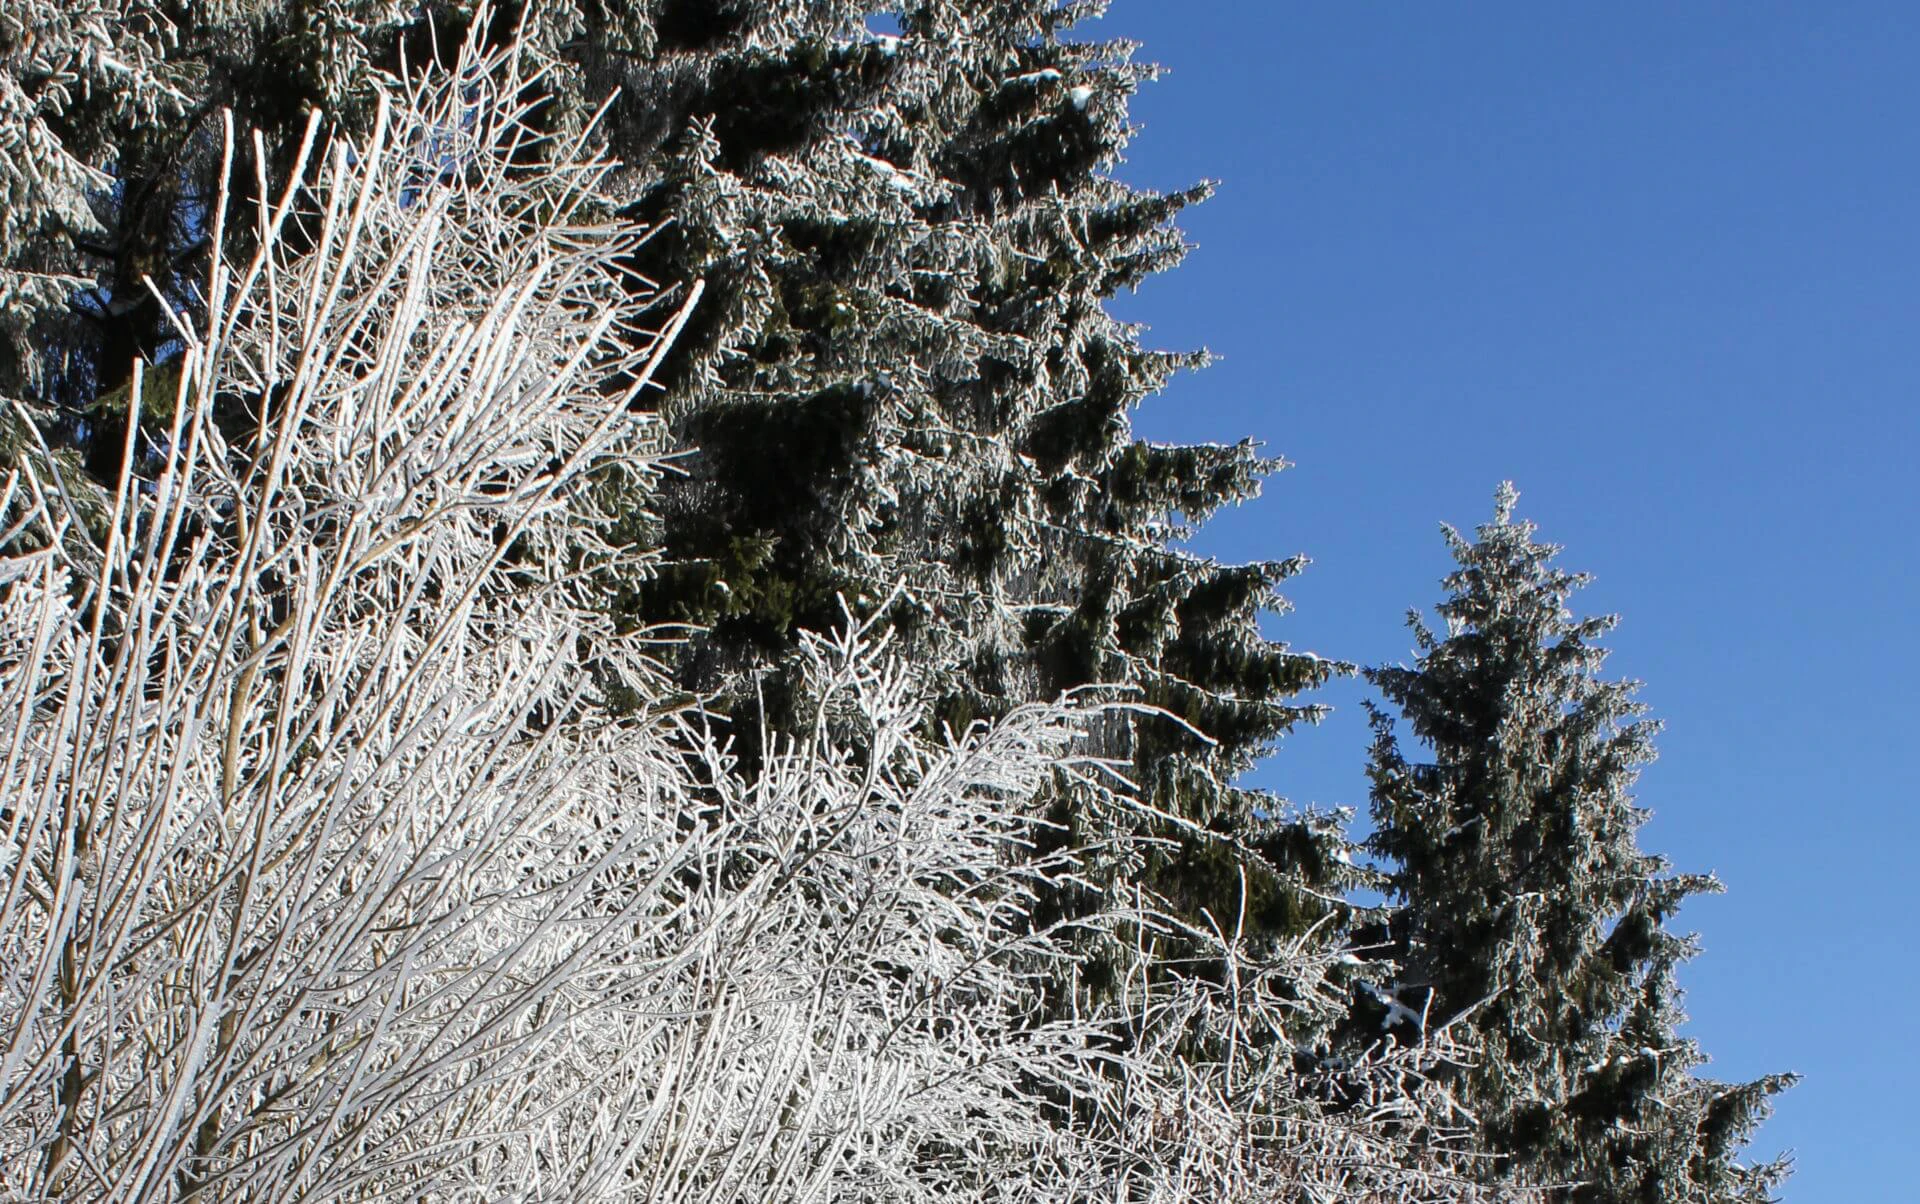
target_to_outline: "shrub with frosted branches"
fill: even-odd
[[[643,801],[677,782],[661,722],[595,722],[595,683],[649,677],[638,648],[609,639],[577,583],[602,554],[579,515],[598,473],[647,471],[646,432],[627,402],[666,337],[638,330],[632,284],[618,268],[637,235],[586,221],[607,166],[575,146],[545,147],[539,170],[523,171],[528,65],[505,54],[395,94],[369,144],[318,146],[317,119],[292,181],[256,213],[258,254],[214,270],[203,323],[185,324],[172,414],[132,427],[120,490],[103,504],[45,454],[22,458],[6,481],[6,599],[0,611],[5,896],[0,898],[0,1160],[9,1190],[68,1198],[347,1198],[424,1180],[496,1199],[502,1187],[563,1199],[605,1155],[587,1136],[536,1149],[537,1127],[616,1108],[565,1056],[578,1027],[622,992],[628,951],[660,914],[665,871],[699,852],[710,834],[658,824],[678,808]],[[605,886],[646,847],[658,878],[616,897]]]
[[[1101,699],[1023,708],[994,725],[930,741],[914,674],[856,624],[804,652],[816,722],[743,777],[711,730],[664,688],[641,634],[614,629],[592,582],[625,553],[603,542],[596,503],[615,474],[644,485],[658,469],[653,428],[634,403],[687,311],[661,312],[624,268],[643,232],[603,221],[607,164],[584,144],[543,142],[530,121],[542,65],[523,51],[469,52],[451,72],[390,81],[372,138],[356,146],[321,140],[317,117],[290,178],[249,213],[221,204],[210,220],[252,222],[254,258],[216,265],[159,410],[132,424],[118,489],[102,497],[43,448],[16,456],[0,489],[0,1193],[72,1200],[1069,1200],[1470,1199],[1441,1138],[1450,1118],[1418,1076],[1425,1049],[1325,1075],[1300,1073],[1296,1046],[1335,1006],[1319,986],[1333,953],[1306,940],[1257,966],[1242,959],[1231,922],[1197,935],[1211,964],[1147,976],[1096,1010],[1046,1006],[1080,943],[1033,921],[1035,898],[1080,870],[1085,850],[1037,856],[1035,797],[1062,774],[1128,807],[1126,784],[1076,751]],[[1174,924],[1147,900],[1075,923],[1135,935],[1141,955]]]

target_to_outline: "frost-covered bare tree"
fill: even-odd
[[[627,269],[645,232],[599,220],[609,165],[582,140],[528,151],[545,63],[523,49],[468,50],[451,71],[386,81],[370,138],[326,142],[316,117],[288,178],[273,187],[255,141],[258,204],[210,208],[214,247],[232,222],[251,223],[252,259],[216,261],[167,389],[134,380],[127,402],[161,409],[129,429],[116,488],[103,492],[44,446],[14,455],[0,493],[0,1192],[59,1200],[1475,1200],[1445,1135],[1461,1126],[1421,1074],[1432,1047],[1306,1075],[1294,1046],[1338,1008],[1326,941],[1254,946],[1232,915],[1197,932],[1150,897],[1070,922],[1134,937],[1130,976],[1065,1015],[1045,1000],[1076,972],[1069,925],[1036,922],[1036,901],[1083,872],[1088,850],[1053,847],[1034,801],[1064,777],[1116,807],[1137,806],[1117,767],[1086,756],[1084,734],[1113,698],[1026,706],[940,741],[927,738],[925,683],[859,623],[802,645],[812,711],[743,773],[652,662],[657,636],[613,628],[595,579],[633,552],[602,540],[598,499],[643,491],[658,469],[656,427],[634,403],[688,311],[657,308]],[[1207,953],[1190,972],[1155,960],[1159,938]]]
[[[543,1198],[593,1172],[596,1147],[534,1133],[591,1133],[610,1102],[575,1055],[582,1018],[620,988],[617,955],[644,933],[608,922],[657,905],[665,879],[613,896],[605,886],[636,844],[663,842],[661,868],[698,853],[705,834],[652,832],[643,820],[672,809],[622,805],[676,780],[656,721],[606,729],[589,722],[588,682],[647,672],[629,648],[596,641],[577,583],[593,567],[589,528],[559,519],[608,470],[646,471],[623,396],[605,396],[605,375],[638,376],[666,336],[641,337],[618,265],[635,236],[576,223],[606,164],[563,147],[533,174],[511,168],[530,80],[520,58],[500,56],[394,98],[367,144],[308,148],[276,204],[209,215],[215,225],[252,218],[258,250],[249,264],[219,264],[206,284],[206,321],[178,331],[186,345],[165,438],[128,452],[117,492],[102,500],[52,454],[20,457],[5,484],[4,893],[0,900],[5,1035],[0,1057],[0,1157],[9,1190],[61,1198],[333,1198],[376,1194],[423,1176],[494,1199],[504,1173]],[[536,574],[526,553],[564,532],[572,560]]]

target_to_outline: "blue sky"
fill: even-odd
[[[1268,484],[1267,496],[1211,523],[1199,546],[1224,558],[1312,556],[1274,635],[1329,656],[1379,663],[1411,657],[1403,611],[1435,602],[1447,560],[1435,524],[1483,522],[1500,478],[1520,485],[1520,512],[1596,579],[1580,607],[1623,614],[1608,671],[1647,682],[1643,696],[1668,725],[1639,796],[1656,813],[1642,840],[1684,869],[1717,870],[1730,893],[1691,904],[1680,919],[1707,947],[1684,974],[1693,1026],[1722,1077],[1802,1071],[1755,1149],[1797,1151],[1789,1201],[1911,1200],[1909,1089],[1920,1071],[1909,1015],[1920,1002],[1912,908],[1917,690],[1914,462],[1920,441],[1920,12],[1913,4],[1460,5],[1120,0],[1090,34],[1132,37],[1171,72],[1135,102],[1141,129],[1122,177],[1161,189],[1217,177],[1222,193],[1182,222],[1198,249],[1184,266],[1117,304],[1159,347],[1209,346],[1222,360],[1143,408],[1137,429],[1155,439],[1261,439],[1297,466]],[[1259,779],[1297,800],[1364,805],[1360,687],[1330,690],[1334,719],[1291,740]]]

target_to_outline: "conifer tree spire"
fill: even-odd
[[[1386,714],[1376,710],[1369,770],[1375,831],[1367,846],[1384,864],[1391,915],[1382,939],[1398,971],[1392,986],[1376,983],[1363,1013],[1368,1028],[1409,1038],[1418,1027],[1450,1024],[1470,1029],[1483,1049],[1479,1062],[1455,1068],[1457,1094],[1479,1120],[1496,1174],[1550,1187],[1562,1201],[1763,1202],[1785,1174],[1784,1163],[1745,1168],[1735,1158],[1790,1074],[1725,1085],[1693,1074],[1706,1060],[1696,1043],[1677,1032],[1684,1019],[1674,973],[1699,947],[1665,926],[1686,898],[1723,889],[1711,875],[1674,873],[1665,858],[1641,850],[1635,835],[1648,816],[1630,793],[1641,768],[1653,759],[1656,724],[1635,696],[1639,683],[1600,677],[1613,616],[1576,618],[1567,603],[1589,578],[1555,566],[1556,546],[1534,542],[1534,526],[1513,517],[1517,491],[1502,483],[1494,517],[1472,540],[1443,528],[1457,567],[1446,579],[1438,632],[1415,611],[1408,618],[1420,653],[1414,665],[1370,669],[1365,676],[1397,707],[1433,759],[1409,761]]]

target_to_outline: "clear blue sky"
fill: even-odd
[[[1647,681],[1644,697],[1669,725],[1639,798],[1657,813],[1642,841],[1684,868],[1717,870],[1730,890],[1682,913],[1707,950],[1684,974],[1692,1028],[1727,1079],[1783,1068],[1805,1073],[1756,1146],[1798,1152],[1789,1201],[1910,1201],[1919,992],[1915,924],[1916,534],[1920,401],[1920,4],[1393,4],[1119,0],[1092,34],[1132,37],[1171,72],[1136,101],[1141,130],[1122,176],[1160,189],[1218,177],[1222,193],[1182,223],[1199,248],[1184,266],[1119,303],[1159,347],[1210,346],[1222,360],[1144,407],[1137,425],[1149,438],[1259,438],[1298,466],[1270,483],[1265,499],[1216,519],[1199,546],[1223,558],[1311,555],[1276,635],[1329,656],[1376,662],[1409,658],[1404,609],[1434,602],[1447,561],[1435,524],[1482,522],[1503,476],[1568,566],[1596,574],[1582,609],[1622,613],[1609,672]],[[1340,714],[1289,742],[1259,780],[1299,800],[1362,805],[1365,732],[1352,686],[1329,692]]]

